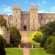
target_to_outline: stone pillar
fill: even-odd
[[[33,44],[32,47],[33,49]]]
[[[20,45],[17,46],[20,48]]]

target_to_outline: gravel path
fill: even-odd
[[[29,42],[28,37],[28,31],[23,31],[22,34],[22,43],[28,43]],[[30,55],[30,49],[25,47],[24,45],[23,51],[23,55]]]
[[[30,49],[28,48],[23,48],[23,55],[30,55]]]
[[[22,31],[22,43],[28,43],[29,42],[28,37],[28,31]]]

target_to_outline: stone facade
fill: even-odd
[[[30,31],[33,30],[33,31],[38,29],[38,6],[36,5],[34,6],[30,6]]]
[[[0,25],[0,35],[2,35],[4,39],[5,39],[7,44],[11,43],[10,42],[10,37],[9,32],[8,32],[6,27],[2,26],[2,28]]]
[[[44,25],[47,24],[47,23],[55,20],[55,13],[38,13],[38,5],[34,5],[36,6],[30,6],[30,7],[29,11],[22,11],[20,6],[16,6],[12,7],[13,11],[13,15],[7,16],[9,15],[3,15],[4,17],[7,21],[7,26],[16,26],[18,30],[19,29],[21,31],[34,31],[38,29],[39,27]]]
[[[36,6],[30,6],[30,10],[28,11],[22,11],[20,6],[16,6],[12,7],[13,11],[13,15],[8,15],[10,16],[6,15],[0,15],[1,16],[5,17],[3,18],[6,19],[7,23],[7,27],[12,26],[16,26],[18,30],[19,29],[21,31],[34,31],[38,29],[39,27],[44,25],[48,23],[49,22],[55,21],[55,13],[38,13],[38,5],[34,5]],[[6,41],[8,44],[10,41],[10,34],[5,27],[0,27],[0,34],[4,36],[3,37]]]
[[[38,19],[40,26],[42,26],[48,23],[49,22],[55,21],[55,13],[39,13],[38,15],[39,19],[38,17],[39,21]]]

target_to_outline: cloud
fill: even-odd
[[[39,7],[43,7],[46,3],[46,0],[41,0],[41,1],[37,3]]]
[[[30,5],[35,5],[35,2],[30,2]]]
[[[9,16],[12,12],[11,6],[10,8],[9,6],[4,8],[3,9],[4,13],[8,14]]]
[[[6,14],[11,15],[12,13],[12,11],[11,7],[4,4],[4,6],[3,4],[1,8],[0,6],[0,13],[2,14]]]
[[[11,12],[11,7],[6,7],[8,8],[3,8],[5,12]]]
[[[25,0],[25,3],[28,3],[28,0]]]
[[[44,5],[41,5],[43,4],[37,3],[39,7]]]
[[[46,4],[46,0],[41,0],[42,4]]]
[[[55,11],[45,11],[41,10],[43,11],[38,11],[38,13],[55,13]]]
[[[55,6],[53,6],[49,8],[49,11],[44,12],[46,13],[55,13]]]
[[[46,11],[42,10],[39,10],[38,13],[44,13]]]
[[[42,4],[46,4],[46,0],[42,0]]]
[[[50,7],[50,11],[55,11],[55,6],[51,6],[53,7]]]

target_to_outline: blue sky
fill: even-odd
[[[34,5],[38,4],[39,9],[38,10],[39,13],[44,13],[42,12],[49,13],[55,13],[55,0],[0,0],[0,14],[6,14],[11,15],[12,13],[12,6],[16,5],[16,6],[20,5],[22,10],[25,11],[23,10],[28,11],[30,6],[30,5]]]

